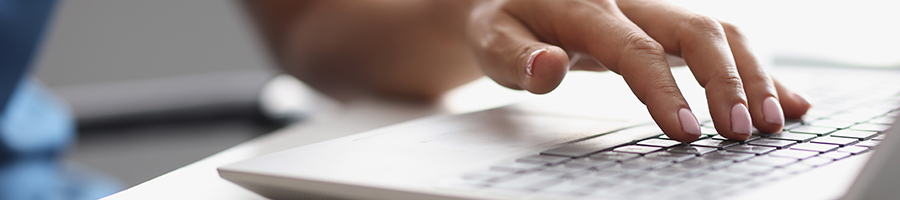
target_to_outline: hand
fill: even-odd
[[[647,107],[654,120],[669,137],[682,142],[695,141],[700,135],[699,125],[676,84],[667,63],[666,54],[681,55],[700,84],[706,89],[710,114],[719,133],[728,139],[745,140],[750,137],[751,125],[764,132],[773,133],[782,131],[785,117],[800,118],[811,106],[803,98],[786,88],[768,74],[748,49],[746,40],[734,26],[660,1],[647,0],[519,0],[515,1],[483,1],[474,6],[468,22],[467,33],[483,72],[500,84],[513,89],[522,89],[539,94],[549,92],[556,88],[568,71],[569,55],[584,55],[597,61],[597,64],[580,64],[573,66],[573,70],[610,70],[623,76],[632,91]]]

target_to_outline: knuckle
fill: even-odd
[[[739,41],[743,41],[745,37],[745,36],[741,30],[736,26],[730,23],[724,22],[720,22],[724,32],[729,39],[736,39]]]
[[[693,16],[688,16],[682,28],[686,32],[692,34],[701,34],[717,36],[723,36],[724,32],[722,24],[719,21],[707,16],[701,15],[691,15]]]
[[[726,87],[741,88],[743,87],[741,78],[738,74],[737,70],[732,67],[726,67],[720,69],[713,77],[711,81],[715,81],[719,85]]]
[[[643,90],[634,90],[636,95],[640,101],[646,105],[658,105],[654,102],[665,101],[669,101],[672,99],[676,99],[681,98],[681,94],[680,90],[677,85],[665,81],[659,80],[654,80],[654,82],[647,85],[647,86],[651,87]],[[639,93],[636,91],[640,91]]]
[[[631,33],[633,34],[629,34],[625,40],[624,49],[626,51],[634,51],[647,54],[651,54],[657,56],[665,56],[664,47],[659,43],[651,38],[635,33]]]
[[[677,86],[673,84],[663,83],[664,84],[660,84],[657,86],[658,90],[654,92],[659,94],[657,95],[661,95],[661,97],[664,97],[668,99],[679,97],[681,94],[680,90]]]
[[[756,83],[769,83],[772,81],[770,77],[767,74],[763,73],[751,73],[749,74],[742,74],[741,78],[742,80],[751,82]]]
[[[769,76],[765,73],[752,73],[748,74],[742,74],[741,77],[742,81],[744,82],[747,87],[762,88],[769,88],[773,87],[774,83],[773,84],[774,80]]]

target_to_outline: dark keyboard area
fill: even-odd
[[[874,95],[864,98],[844,98],[840,100],[825,100],[803,118],[788,121],[783,132],[773,134],[755,133],[747,141],[732,141],[718,135],[709,121],[701,121],[703,136],[692,143],[683,143],[672,140],[660,132],[658,136],[638,140],[617,146],[591,150],[592,138],[570,143],[532,155],[519,158],[512,162],[497,164],[486,169],[465,174],[462,178],[466,187],[491,193],[525,195],[531,197],[553,199],[567,198],[640,199],[716,199],[736,191],[782,179],[855,156],[873,151],[884,137],[883,131],[887,130],[900,114],[900,95],[894,93],[885,95]],[[646,129],[646,131],[660,131],[657,129]]]

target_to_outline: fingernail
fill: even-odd
[[[769,123],[783,125],[784,123],[784,116],[782,108],[778,100],[773,97],[767,97],[762,103],[763,114],[765,121]]]
[[[540,49],[531,53],[529,59],[527,60],[526,67],[526,74],[531,77],[535,76],[532,74],[533,64],[537,56],[544,52],[547,52],[547,49]]]
[[[750,134],[752,130],[751,121],[751,117],[746,106],[742,103],[738,103],[732,107],[731,112],[732,126],[732,130],[734,133],[748,135]]]
[[[692,113],[691,111],[686,108],[681,108],[678,112],[678,116],[683,129],[686,132],[695,135],[699,135],[701,134],[700,127],[699,123],[696,118]]]

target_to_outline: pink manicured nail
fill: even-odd
[[[534,60],[535,60],[537,56],[544,52],[547,52],[547,49],[540,49],[531,53],[529,59],[527,60],[526,67],[526,74],[531,77],[533,77],[534,76],[532,72]]]
[[[774,124],[778,124],[783,125],[784,123],[784,116],[782,108],[778,100],[773,97],[768,97],[762,102],[762,106],[764,118],[766,122]]]
[[[686,108],[681,108],[678,112],[678,116],[683,129],[686,132],[695,135],[699,135],[701,134],[700,127],[699,123],[696,118],[692,113],[691,111]]]
[[[746,106],[742,103],[738,103],[732,107],[731,112],[732,125],[732,129],[734,133],[749,135],[752,131],[751,121],[751,117]]]

